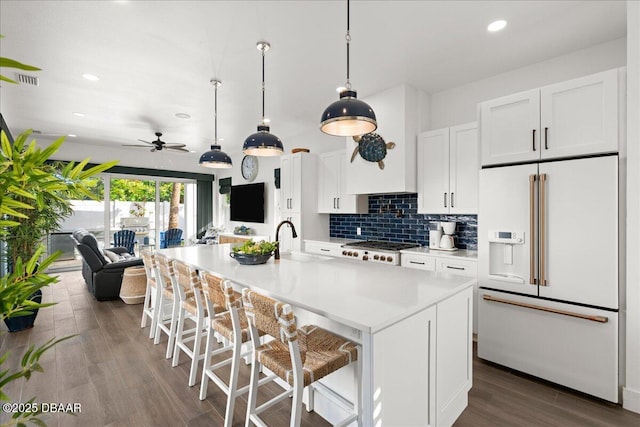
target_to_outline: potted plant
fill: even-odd
[[[253,240],[249,239],[241,245],[233,247],[232,251],[229,255],[241,264],[248,265],[252,265],[263,264],[267,262],[277,247],[278,243],[265,241],[253,242]]]
[[[12,146],[3,132],[0,150],[0,173],[3,179],[12,183],[9,188],[13,193],[9,204],[5,203],[6,213],[13,217],[10,232],[3,236],[7,246],[7,262],[9,271],[15,271],[18,266],[18,260],[30,260],[41,245],[41,241],[50,233],[59,230],[62,220],[72,214],[71,199],[95,198],[88,184],[90,178],[114,166],[118,162],[110,162],[84,170],[88,163],[88,159],[78,163],[70,162],[65,164],[50,162],[49,158],[56,152],[64,141],[63,136],[44,149],[37,147],[35,140],[28,142],[31,131],[26,131],[17,137]],[[12,331],[33,325],[28,323],[22,326],[9,326]],[[7,319],[6,323],[12,323],[22,319],[15,320]]]

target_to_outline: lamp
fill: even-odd
[[[217,94],[218,88],[223,83],[216,79],[211,79],[210,82],[215,88],[215,98],[214,129],[214,144],[212,144],[210,150],[201,155],[199,161],[199,165],[211,168],[232,168],[232,160],[227,154],[221,151],[221,147],[218,143],[217,130]]]
[[[345,37],[347,44],[347,80],[345,85],[345,89],[340,92],[340,99],[334,102],[327,107],[323,113],[320,125],[320,130],[325,133],[336,136],[354,136],[366,134],[377,130],[377,123],[375,114],[371,107],[366,103],[357,99],[357,95],[356,91],[352,89],[349,77],[349,48],[351,39],[349,22],[350,20],[350,13],[349,0],[347,0],[347,32]]]
[[[243,153],[247,155],[262,156],[274,156],[283,154],[283,145],[281,140],[276,136],[269,132],[270,128],[266,123],[268,122],[265,118],[265,68],[264,64],[265,52],[270,49],[270,43],[262,41],[257,43],[257,49],[262,52],[262,118],[261,122],[257,127],[257,132],[247,137],[243,145]]]

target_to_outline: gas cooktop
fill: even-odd
[[[381,241],[368,240],[364,241],[356,242],[346,244],[341,247],[348,248],[354,248],[366,250],[379,251],[391,251],[396,252],[402,250],[420,246],[419,244],[413,243],[401,243],[397,242]]]

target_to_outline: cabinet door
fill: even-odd
[[[449,129],[447,128],[422,133],[419,137],[418,148],[418,213],[448,213],[450,204],[449,185]]]
[[[287,220],[291,221],[298,232],[299,237],[294,239],[292,236],[291,230],[288,225],[283,225],[280,229],[279,236],[279,244],[281,253],[295,251],[302,251],[303,241],[300,236],[302,228],[301,225],[301,215],[297,213],[281,215],[281,220]]]
[[[318,195],[319,213],[332,213],[336,211],[338,206],[338,202],[341,170],[340,160],[343,160],[344,151],[325,153],[320,156],[320,166]]]
[[[291,156],[286,155],[281,157],[281,195],[280,212],[291,212],[292,189],[291,185],[293,169],[292,168]]]
[[[476,123],[471,123],[450,128],[449,143],[449,150],[450,166],[449,175],[450,207],[449,212],[460,214],[472,214],[477,213],[478,181],[479,168],[478,155],[478,140],[477,127]]]
[[[539,89],[529,91],[507,96],[489,101],[480,104],[480,119],[481,157],[482,165],[498,164],[537,160],[540,156],[540,137],[539,133],[540,115],[540,93]]]
[[[618,151],[618,69],[604,72],[541,88],[541,158],[553,158]]]
[[[292,169],[290,187],[291,185],[291,194],[290,211],[299,213],[301,210],[302,186],[302,154],[295,154],[291,156],[291,162]]]

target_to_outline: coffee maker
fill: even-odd
[[[437,221],[431,221],[429,228],[429,248],[434,249],[438,249],[440,244],[441,239],[443,234],[441,223]]]
[[[450,222],[441,222],[442,229],[444,234],[441,237],[439,244],[439,249],[444,250],[456,250],[455,245],[454,236],[456,228],[456,222],[448,221]]]

